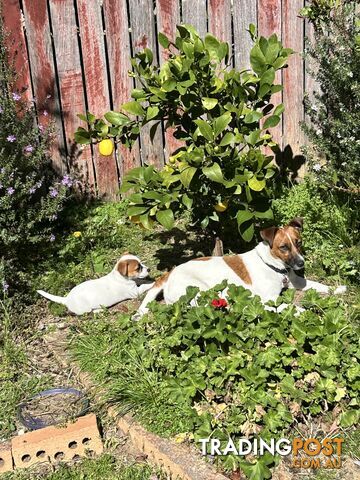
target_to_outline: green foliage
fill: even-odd
[[[355,283],[359,283],[360,261],[358,242],[359,236],[357,212],[348,202],[344,203],[341,198],[324,189],[320,188],[313,176],[308,176],[302,183],[285,190],[279,198],[273,201],[273,206],[276,224],[284,224],[296,216],[304,218],[304,226],[302,234],[304,248],[306,253],[306,267],[321,277],[332,275],[338,278],[347,278]]]
[[[228,285],[227,308],[215,308],[211,303],[226,286],[225,282],[211,290],[199,294],[196,307],[190,307],[190,303],[199,290],[189,287],[187,294],[173,305],[152,304],[150,314],[137,322],[129,322],[128,317],[122,315],[116,324],[84,325],[81,335],[75,335],[71,347],[83,368],[89,370],[111,390],[120,381],[122,389],[132,390],[131,398],[136,399],[136,385],[144,382],[144,370],[152,377],[148,403],[154,403],[151,392],[154,387],[162,394],[159,409],[175,407],[183,414],[183,427],[197,440],[211,435],[227,444],[228,436],[254,438],[259,435],[264,439],[278,438],[288,432],[296,417],[299,422],[303,416],[320,416],[324,410],[325,400],[329,413],[337,406],[340,424],[345,428],[360,421],[358,402],[360,385],[359,352],[358,348],[359,328],[353,324],[351,310],[336,297],[321,297],[313,290],[308,291],[302,301],[304,312],[297,316],[294,306],[290,306],[281,313],[265,310],[258,297],[251,297],[250,292],[240,287]],[[245,463],[237,457],[227,456],[222,459],[224,468],[230,470],[239,465],[248,476],[255,472],[258,479],[269,478],[269,465],[275,460],[263,457],[254,465]],[[288,291],[275,307],[283,301],[291,304],[295,291]],[[141,371],[134,367],[134,355],[130,352],[136,352],[141,361]],[[125,398],[121,394],[118,398],[121,407]],[[135,385],[130,389],[127,385],[133,381]],[[125,405],[129,405],[127,396]]]
[[[315,28],[315,37],[313,42],[307,41],[306,56],[311,66],[311,74],[319,86],[319,91],[314,94],[314,100],[310,96],[305,98],[305,108],[310,122],[303,124],[304,130],[310,139],[315,149],[315,154],[308,148],[307,152],[312,166],[319,182],[352,194],[358,200],[360,191],[358,181],[360,174],[360,128],[358,118],[358,114],[360,103],[360,16],[359,11],[356,7],[358,1],[328,1],[312,3],[317,5],[324,4],[328,5],[323,13],[319,12],[309,17]],[[313,9],[314,5],[306,8]],[[331,11],[330,15],[327,10]]]
[[[202,228],[220,233],[225,224],[239,230],[243,240],[250,241],[253,237],[255,223],[273,218],[269,203],[269,185],[275,171],[271,156],[263,154],[265,145],[275,146],[267,129],[275,126],[279,123],[283,105],[274,106],[270,102],[272,94],[281,90],[281,86],[274,84],[275,72],[284,67],[292,51],[283,47],[274,33],[269,39],[255,36],[254,25],[250,29],[254,43],[250,56],[251,69],[240,71],[227,69],[229,46],[208,33],[203,40],[191,25],[179,25],[177,38],[172,42],[162,33],[159,37],[159,43],[169,49],[169,58],[161,67],[153,66],[153,53],[147,48],[132,59],[133,75],[140,86],[132,91],[133,100],[121,106],[122,112],[107,112],[104,119],[96,119],[92,114],[80,117],[88,123],[88,130],[81,128],[75,133],[77,142],[87,144],[112,136],[119,142],[131,147],[143,126],[150,123],[152,137],[163,122],[164,129],[172,129],[174,137],[182,141],[184,145],[170,156],[169,163],[159,172],[152,166],[144,166],[131,170],[124,179],[121,192],[133,190],[127,215],[137,217],[145,228],[151,228],[154,219],[169,230],[174,224],[175,216],[185,209],[191,211],[193,222]],[[218,204],[226,206],[220,212]]]
[[[54,229],[57,224],[57,218],[62,209],[64,201],[68,194],[68,189],[72,182],[68,175],[59,180],[51,168],[49,155],[47,151],[51,132],[40,125],[36,127],[36,111],[21,99],[21,94],[13,90],[14,75],[8,61],[8,52],[5,46],[5,33],[0,19],[0,87],[1,91],[0,108],[0,239],[1,289],[11,287],[16,288],[27,265],[37,258],[39,246],[54,241]]]

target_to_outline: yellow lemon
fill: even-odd
[[[81,237],[82,233],[79,231],[75,231],[73,234],[74,237],[77,238]]]
[[[220,202],[215,205],[214,204],[214,208],[217,212],[221,213],[225,211],[228,207],[228,203],[225,199],[224,201]]]
[[[112,140],[108,139],[104,139],[98,144],[99,153],[104,156],[108,156],[112,154],[114,149],[114,146]]]
[[[132,223],[139,224],[140,222],[140,215],[136,215],[134,216],[130,216],[129,218]]]

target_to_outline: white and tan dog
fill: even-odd
[[[104,307],[109,307],[125,300],[137,298],[152,287],[155,283],[137,285],[135,279],[145,279],[148,275],[148,270],[146,266],[142,264],[139,258],[133,255],[126,253],[119,259],[114,268],[110,273],[100,278],[83,282],[72,289],[66,297],[56,296],[40,290],[36,291],[49,300],[65,305],[73,314],[80,315],[88,312],[101,310]]]
[[[300,218],[294,218],[286,227],[270,227],[260,232],[263,241],[252,250],[243,254],[220,257],[205,257],[192,260],[176,267],[156,281],[154,285],[147,293],[134,318],[139,318],[148,311],[147,304],[156,298],[162,290],[166,304],[174,303],[184,294],[189,286],[199,287],[200,290],[207,290],[211,288],[225,280],[230,284],[240,285],[248,289],[255,295],[259,295],[263,303],[276,300],[284,288],[294,288],[300,290],[314,289],[321,293],[329,293],[329,287],[320,283],[308,280],[296,274],[296,270],[301,270],[304,266],[304,259],[301,253],[301,232],[304,220]],[[341,286],[336,289],[334,293],[342,293],[346,291],[346,286]]]

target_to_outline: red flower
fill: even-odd
[[[227,307],[228,304],[226,300],[219,298],[221,299],[216,299],[212,300],[211,305],[215,308],[219,309]]]

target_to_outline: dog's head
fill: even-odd
[[[271,256],[281,260],[285,266],[297,271],[304,267],[304,259],[301,253],[301,248],[302,244],[301,239],[301,233],[303,225],[303,218],[295,218],[289,222],[289,224],[283,227],[273,227],[267,228],[261,231],[260,234],[263,240],[269,244]]]
[[[142,263],[138,257],[127,252],[121,256],[116,265],[115,269],[121,276],[126,277],[133,280],[138,279],[146,278],[149,273],[149,269]]]

